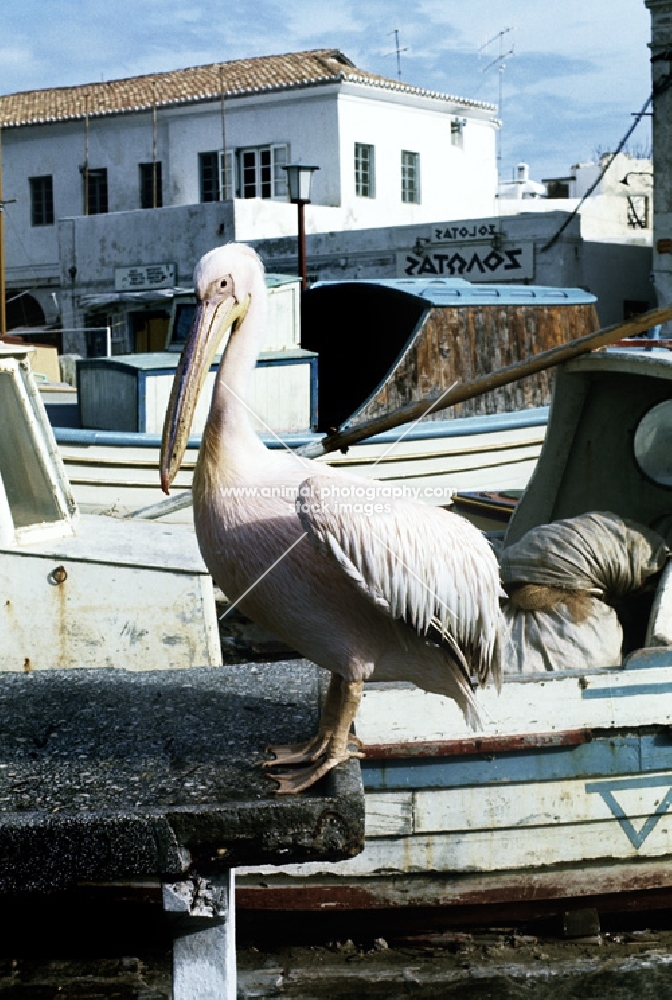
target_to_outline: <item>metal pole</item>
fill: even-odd
[[[88,217],[89,211],[89,120],[88,91],[85,100],[85,160],[84,183],[84,215]]]
[[[306,254],[305,220],[304,211],[306,201],[297,201],[298,215],[298,270],[301,281],[301,288],[303,292],[307,287]]]
[[[154,95],[152,109],[153,133],[153,154],[152,185],[153,189],[152,198],[153,208],[157,209],[158,205],[157,178],[157,112],[156,99]]]
[[[219,194],[220,200],[226,200],[226,133],[225,110],[225,91],[223,71],[221,64],[219,69],[220,91],[220,110],[222,145],[222,157],[219,180]],[[233,190],[234,184],[233,171],[232,169],[231,184]],[[232,189],[230,197],[234,197],[234,192]]]

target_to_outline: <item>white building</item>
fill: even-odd
[[[581,222],[581,237],[588,241],[612,242],[651,246],[653,229],[653,164],[651,159],[634,157],[624,153],[613,155],[607,152],[596,162],[578,163],[572,166],[568,175],[544,180],[541,184],[530,179],[528,164],[522,163],[516,167],[516,175],[511,181],[499,183],[498,214],[506,216],[523,212],[579,211]]]
[[[199,237],[199,251],[234,238],[244,240],[296,235],[297,209],[288,203],[284,165],[293,161],[318,166],[306,219],[307,233],[423,223],[438,219],[492,214],[496,188],[495,136],[498,125],[493,105],[423,90],[358,69],[338,50],[318,50],[287,55],[255,58],[102,83],[0,96],[4,199],[16,201],[5,208],[5,252],[8,299],[27,290],[39,302],[47,321],[81,319],[77,296],[101,291],[100,272],[113,290],[116,268],[172,262],[174,283],[189,283],[195,260],[183,252],[183,219],[169,210],[219,201],[228,205],[215,230]],[[84,264],[71,240],[69,220],[80,218],[93,225],[98,236],[97,284],[86,286]],[[145,226],[147,213],[157,213],[163,241],[152,260],[138,255],[133,232]],[[126,253],[121,259],[113,244],[121,226]]]
[[[498,199],[518,201],[545,198],[547,194],[545,185],[531,180],[529,173],[529,164],[522,162],[516,165],[515,174],[511,181],[504,181],[500,180],[498,190]]]

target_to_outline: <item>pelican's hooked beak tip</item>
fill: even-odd
[[[163,471],[161,475],[161,489],[166,495],[170,495],[170,485],[167,471]]]

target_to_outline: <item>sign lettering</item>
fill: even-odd
[[[115,269],[115,291],[133,291],[173,287],[176,283],[177,269],[174,263],[160,263],[158,264],[140,265]]]
[[[414,250],[397,253],[397,277],[426,277],[431,276],[460,277],[473,282],[498,281],[515,281],[534,278],[534,252],[531,243],[496,250],[489,244],[461,244],[457,248],[425,246],[419,255]]]

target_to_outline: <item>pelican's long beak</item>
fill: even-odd
[[[161,486],[166,495],[178,471],[186,449],[198,400],[214,358],[221,344],[225,350],[232,327],[243,319],[249,306],[249,295],[240,303],[232,296],[224,300],[199,302],[175,375],[163,429],[160,464]]]

